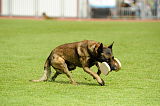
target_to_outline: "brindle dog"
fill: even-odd
[[[31,80],[34,82],[47,81],[50,76],[51,72],[51,65],[56,71],[56,72],[52,78],[51,80],[54,81],[58,75],[63,73],[67,75],[71,82],[71,84],[77,84],[75,80],[73,79],[71,74],[70,71],[75,69],[77,67],[75,66],[82,67],[85,72],[89,74],[95,79],[96,79],[98,83],[102,86],[105,85],[105,84],[102,78],[100,78],[101,71],[99,69],[98,62],[107,62],[111,68],[111,70],[118,70],[120,67],[116,62],[112,53],[112,49],[113,43],[107,47],[102,45],[102,43],[90,40],[85,40],[83,41],[65,44],[61,45],[57,47],[53,50],[52,51],[46,61],[44,67],[44,75],[38,80]],[[90,67],[94,66],[92,65],[96,65],[98,68],[98,72],[96,73],[92,71],[91,71]]]

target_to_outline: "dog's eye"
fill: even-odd
[[[111,58],[114,59],[114,56]]]

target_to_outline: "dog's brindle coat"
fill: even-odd
[[[119,66],[114,59],[113,55],[112,54],[112,47],[113,43],[109,46],[107,47],[103,46],[103,44],[99,42],[89,40],[85,40],[83,41],[77,42],[61,45],[55,48],[51,53],[47,59],[44,66],[44,75],[38,80],[32,80],[33,82],[46,81],[47,81],[50,76],[51,72],[51,65],[56,71],[56,72],[52,78],[52,81],[54,81],[58,75],[63,73],[67,75],[67,76],[70,80],[72,84],[77,84],[72,77],[70,71],[75,69],[77,67],[75,66],[82,67],[84,71],[91,75],[95,79],[96,79],[98,83],[102,86],[105,84],[103,80],[103,79],[100,78],[101,71],[99,69],[98,62],[106,62],[110,65],[111,69],[112,70],[116,70],[120,68]],[[98,72],[96,73],[92,71],[91,71],[90,67],[94,66],[92,65],[96,65],[98,68]]]

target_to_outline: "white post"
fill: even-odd
[[[9,0],[8,3],[9,16],[12,17],[13,13],[12,15],[12,0]]]
[[[77,0],[77,18],[79,18],[79,4],[80,6],[79,0]]]
[[[35,17],[38,18],[39,16],[39,0],[34,0],[35,6],[34,5],[35,11]]]
[[[65,10],[64,5],[64,0],[61,0],[61,18],[64,18],[64,8]]]
[[[160,19],[160,1],[158,0],[157,13],[157,18]]]

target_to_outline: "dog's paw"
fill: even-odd
[[[48,81],[50,82],[54,82],[56,80],[53,78]]]
[[[102,79],[101,78],[101,82],[97,82],[100,84],[98,85],[104,86],[105,84],[104,80]]]
[[[72,85],[77,85],[79,84],[75,82],[71,82]]]
[[[47,81],[49,82],[54,82],[56,80],[51,80],[53,79],[49,80]]]

